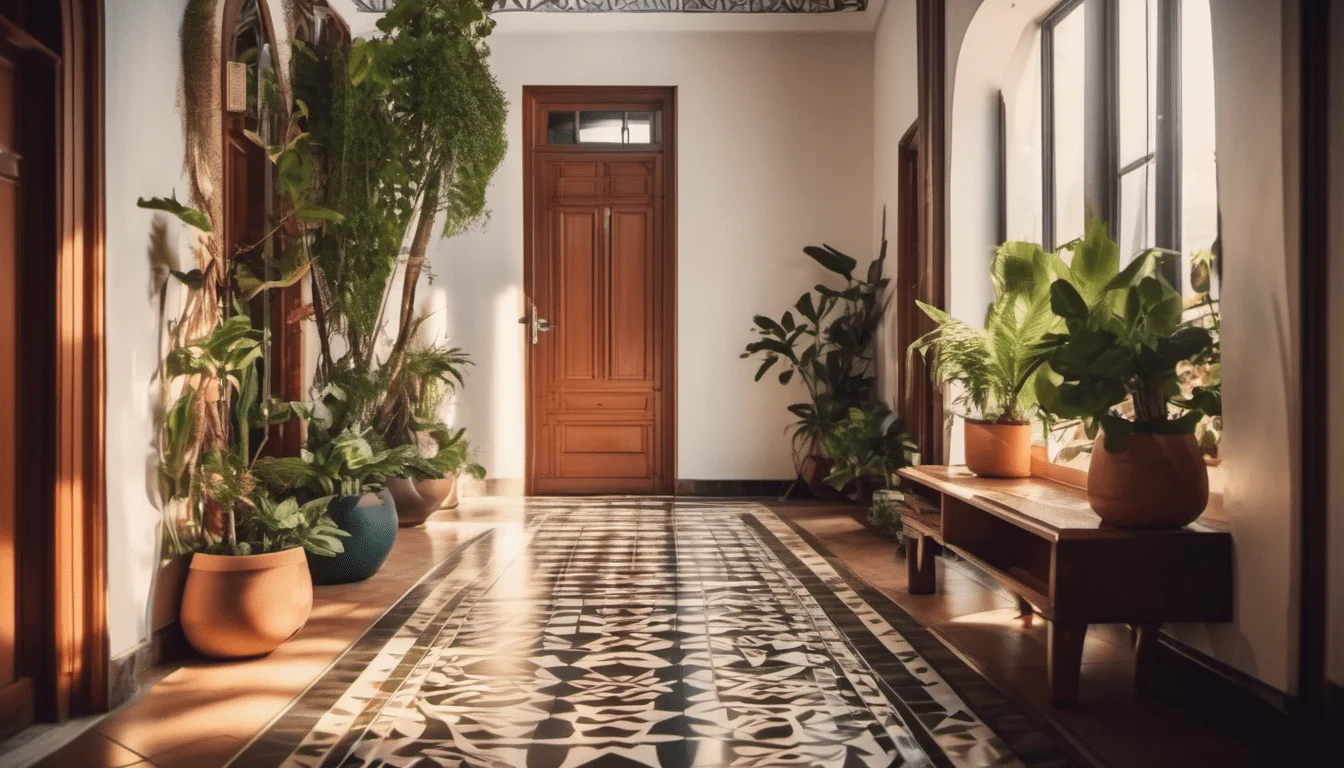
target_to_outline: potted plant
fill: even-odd
[[[891,489],[895,471],[910,464],[910,457],[918,448],[895,414],[878,400],[861,407],[850,408],[845,418],[834,424],[821,438],[821,445],[834,464],[825,481],[838,491],[853,487],[860,503],[871,505],[876,489]]]
[[[485,468],[470,460],[470,448],[465,429],[452,430],[440,424],[425,436],[434,445],[436,452],[428,461],[437,469],[438,476],[419,480],[408,478],[395,478],[388,481],[388,489],[395,501],[401,527],[407,527],[423,524],[430,515],[441,509],[457,508],[461,478],[465,474],[479,480],[485,477]]]
[[[318,498],[301,505],[292,497],[278,503],[261,490],[235,501],[247,510],[239,519],[245,533],[235,537],[233,544],[222,543],[193,555],[183,594],[180,621],[188,641],[199,653],[216,658],[241,658],[267,654],[296,634],[307,623],[314,596],[306,557],[335,557],[344,550],[340,539],[348,535],[338,528],[327,513],[329,498]]]
[[[325,513],[326,503],[300,505],[291,497],[278,502],[260,490],[253,470],[265,441],[253,444],[249,436],[288,412],[258,398],[258,367],[264,352],[264,332],[253,329],[247,314],[236,314],[214,328],[207,336],[180,345],[167,358],[164,374],[168,384],[180,387],[177,399],[164,418],[160,475],[163,497],[192,512],[185,537],[177,521],[166,521],[167,539],[174,550],[193,552],[183,593],[180,620],[188,640],[201,654],[220,658],[250,657],[270,652],[304,626],[311,608],[312,591],[304,556],[330,557],[342,552],[341,533]]]
[[[171,348],[159,373],[163,401],[159,441],[159,484],[164,513],[165,552],[192,553],[179,616],[188,641],[204,655],[226,658],[253,656],[271,651],[304,626],[311,608],[312,590],[304,553],[330,557],[342,552],[341,533],[325,512],[326,502],[301,505],[293,498],[278,500],[259,490],[253,469],[266,443],[267,427],[293,417],[291,405],[265,394],[260,371],[269,351],[269,325],[254,329],[244,301],[287,283],[284,279],[253,282],[243,262],[210,257],[202,267],[185,272],[166,269],[187,291],[179,317],[167,327]],[[171,214],[206,237],[213,231],[209,217],[170,198],[140,199],[139,207]],[[167,307],[167,276],[159,300]],[[300,218],[297,209],[286,218]]]
[[[1204,322],[1184,321],[1181,295],[1154,268],[1173,254],[1160,249],[1146,250],[1120,271],[1118,249],[1102,222],[1092,221],[1068,268],[1051,286],[1051,308],[1065,323],[1062,332],[1048,333],[1038,348],[1052,375],[1037,380],[1041,407],[1055,418],[1080,418],[1095,441],[1088,476],[1088,496],[1093,509],[1109,524],[1130,527],[1171,527],[1187,525],[1202,513],[1208,501],[1208,470],[1193,432],[1204,417],[1221,415],[1221,396],[1217,385],[1196,387],[1186,397],[1180,390],[1178,366],[1216,354],[1216,340]]]
[[[354,392],[351,381],[376,381],[375,387],[359,392],[361,414],[352,423],[374,429],[370,437],[388,449],[415,448],[429,463],[409,466],[409,476],[388,478],[403,526],[420,523],[454,492],[460,471],[483,472],[467,460],[465,438],[448,430],[437,418],[437,402],[460,383],[467,356],[455,347],[415,344],[423,319],[414,319],[416,291],[438,222],[445,238],[458,234],[485,216],[485,190],[504,156],[507,103],[487,65],[489,50],[483,42],[495,26],[479,0],[417,0],[400,4],[379,21],[380,35],[349,47],[304,47],[296,57],[296,92],[320,107],[306,123],[317,144],[324,202],[344,216],[314,238],[313,307],[319,342],[317,388],[333,384]],[[403,243],[409,245],[399,299],[391,323],[384,316]],[[438,468],[433,475],[420,470],[429,466]],[[391,344],[384,342],[390,324]]]
[[[452,430],[440,419],[439,411],[444,400],[462,385],[465,367],[472,362],[460,349],[437,345],[423,345],[409,351],[399,372],[386,388],[378,413],[382,437],[389,446],[413,446],[437,471],[431,476],[397,478],[389,481],[388,488],[396,501],[402,527],[418,525],[445,504],[450,496],[456,497],[459,477],[464,471],[481,478],[485,469],[469,460],[469,448],[464,429]]]
[[[952,388],[952,406],[947,412],[964,418],[966,466],[978,476],[1010,478],[1030,476],[1032,427],[1029,419],[1035,404],[1034,389],[1029,386],[1040,365],[1035,347],[1058,322],[1050,307],[1050,283],[1061,262],[1056,254],[1043,251],[1037,244],[1012,240],[998,247],[990,263],[995,296],[987,311],[983,329],[975,327],[923,302],[917,302],[922,311],[938,325],[911,345],[907,354],[907,386],[914,356],[923,354],[935,383]]]
[[[884,237],[878,257],[870,263],[863,277],[856,277],[857,260],[827,245],[806,247],[803,251],[817,264],[845,281],[840,288],[819,284],[799,298],[796,303],[777,320],[764,315],[755,315],[753,332],[759,337],[748,345],[741,358],[758,357],[763,359],[754,377],[758,382],[779,363],[778,381],[786,386],[796,377],[805,386],[809,400],[788,406],[797,421],[791,426],[793,455],[797,474],[814,493],[824,492],[827,478],[835,472],[834,457],[826,455],[823,438],[848,417],[852,408],[869,409],[875,400],[875,340],[884,309],[883,299],[889,280],[883,273],[888,248]]]
[[[386,491],[387,480],[410,475],[430,477],[438,470],[410,446],[387,448],[373,429],[362,424],[356,417],[361,402],[367,402],[367,394],[351,392],[330,384],[319,399],[300,408],[308,420],[309,434],[300,457],[264,457],[255,462],[254,473],[272,493],[297,494],[302,499],[329,497],[329,512],[335,524],[349,535],[344,552],[333,558],[308,558],[313,579],[316,584],[351,583],[369,578],[382,567],[395,541],[398,524],[395,502]]]

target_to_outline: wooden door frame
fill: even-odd
[[[103,0],[36,0],[25,7],[25,19],[0,19],[0,37],[16,48],[51,62],[54,84],[49,102],[53,141],[45,148],[52,154],[40,172],[25,175],[25,184],[46,214],[21,237],[53,256],[54,286],[34,286],[33,295],[46,297],[55,320],[50,343],[34,351],[37,364],[54,375],[53,412],[45,414],[36,452],[45,452],[51,461],[27,493],[34,503],[16,537],[21,598],[19,612],[23,636],[18,652],[19,667],[31,679],[36,699],[36,720],[52,722],[107,709],[109,652],[107,621],[105,462],[105,335],[104,54]],[[35,19],[50,20],[59,31],[59,51],[33,36],[21,24]]]
[[[661,299],[663,307],[662,367],[665,384],[662,410],[661,473],[657,494],[670,495],[675,491],[677,460],[677,303],[678,289],[677,212],[677,148],[677,87],[607,86],[524,86],[522,115],[523,141],[523,211],[524,215],[523,252],[523,316],[528,313],[534,291],[533,278],[534,233],[537,225],[535,207],[533,161],[537,148],[535,125],[539,108],[553,104],[616,104],[624,102],[662,102],[663,185],[663,242],[666,273]],[[535,384],[531,350],[525,339],[525,495],[535,494],[535,433],[531,403]],[[595,148],[576,145],[574,151],[591,151]],[[627,151],[647,153],[647,148],[632,147]],[[623,150],[603,147],[602,152]]]
[[[947,306],[946,289],[947,196],[946,115],[947,63],[946,32],[946,0],[916,0],[917,52],[919,178],[922,189],[919,240],[921,274],[928,279],[922,286],[924,302],[944,310]],[[947,464],[949,443],[945,419],[942,428],[932,430],[933,439],[929,445],[920,445],[923,463]],[[942,391],[935,386],[932,390],[935,414],[942,414]]]

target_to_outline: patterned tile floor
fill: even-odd
[[[780,519],[772,522],[752,505],[749,526],[790,576],[785,583],[799,582],[878,680],[884,696],[915,701],[918,682],[903,664],[826,583],[841,575],[854,594],[880,615],[1008,747],[1014,761],[1033,766],[1059,764],[1057,741],[1063,739],[1093,764],[1107,768],[1243,768],[1320,763],[1290,760],[1292,740],[1260,722],[1231,721],[1211,708],[1135,695],[1128,630],[1120,626],[1093,626],[1084,647],[1083,704],[1069,711],[1049,708],[1045,669],[1045,622],[1017,616],[1014,600],[990,578],[962,561],[938,558],[938,594],[913,596],[906,591],[904,564],[892,542],[875,535],[854,518],[862,511],[840,502],[766,502]],[[568,506],[540,500],[489,498],[464,500],[461,509],[437,513],[426,526],[401,530],[391,557],[376,577],[357,584],[317,588],[313,615],[298,636],[264,659],[219,662],[189,659],[154,669],[154,686],[40,762],[38,768],[220,768],[242,752],[283,736],[296,746],[331,709],[440,581],[479,573],[491,558],[504,557],[538,525],[538,515]],[[908,727],[925,756],[937,765],[960,764],[930,746],[927,728]],[[293,754],[292,747],[257,764],[235,759],[236,768],[275,765]],[[921,702],[909,718],[894,704],[903,725],[923,726]],[[497,583],[512,590],[523,571],[511,568]],[[29,761],[11,762],[12,755],[0,751],[0,768],[29,768]],[[524,550],[512,556],[528,559],[541,550]],[[389,763],[431,767],[435,761]],[[477,617],[469,616],[463,627],[469,634]],[[642,518],[640,533],[657,531]],[[934,708],[932,723],[949,719]],[[711,503],[691,503],[688,508],[720,507]],[[631,765],[614,756],[605,765]],[[522,768],[509,762],[477,763]],[[829,571],[814,552],[829,558]],[[533,608],[545,602],[526,597]]]
[[[531,502],[523,527],[486,531],[438,565],[232,763],[237,766],[525,766],[529,768],[583,766],[894,766],[1065,765],[1069,761],[1036,733],[1030,755],[1016,755],[1006,742],[863,594],[774,513],[756,504],[613,499]],[[1011,726],[1019,739],[1024,719],[1015,717]]]

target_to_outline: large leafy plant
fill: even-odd
[[[433,235],[455,236],[485,216],[485,191],[505,152],[506,101],[488,67],[485,39],[495,27],[480,0],[405,0],[378,22],[381,35],[348,48],[303,48],[296,60],[296,90],[322,106],[307,123],[318,143],[326,204],[345,215],[316,238],[313,274],[314,316],[324,345],[318,364],[317,387],[334,384],[355,393],[362,381],[377,381],[374,398],[347,412],[356,418],[336,424],[359,430],[371,427],[387,446],[415,445],[443,426],[421,406],[433,393],[460,387],[467,358],[460,350],[443,344],[425,345],[416,336],[424,318],[414,318],[416,293]],[[406,246],[399,308],[389,308],[394,272]],[[383,336],[390,324],[393,337]]]
[[[839,288],[818,283],[777,320],[761,314],[754,317],[756,339],[748,344],[742,358],[756,357],[762,360],[754,378],[757,382],[778,365],[777,379],[782,384],[789,384],[795,377],[803,383],[810,399],[788,406],[797,419],[791,429],[795,464],[800,464],[802,457],[824,447],[822,440],[836,425],[848,419],[851,408],[868,409],[875,403],[875,341],[884,308],[883,296],[890,280],[883,275],[888,246],[884,238],[878,257],[871,262],[862,276],[855,276],[857,260],[827,245],[805,247],[804,253],[829,272],[845,281]]]
[[[181,317],[172,328],[173,345],[162,366],[162,392],[174,401],[166,405],[160,436],[160,491],[165,502],[178,502],[187,511],[187,521],[168,520],[164,531],[176,552],[197,548],[229,554],[259,553],[291,540],[281,537],[252,538],[260,530],[251,523],[262,505],[275,503],[259,488],[253,469],[265,445],[268,426],[287,421],[295,412],[292,404],[271,396],[261,373],[269,355],[269,291],[293,285],[307,273],[307,235],[325,223],[341,220],[340,215],[314,203],[314,175],[311,142],[299,125],[307,110],[300,101],[294,112],[287,112],[273,139],[252,132],[249,137],[265,149],[273,166],[281,205],[266,236],[260,242],[242,246],[224,262],[211,261],[210,272],[168,270],[188,292]],[[168,213],[199,232],[208,233],[213,228],[207,214],[179,203],[175,197],[140,199],[139,207]],[[308,517],[304,525],[295,522],[294,535],[304,539],[322,521]],[[261,299],[263,326],[254,328],[247,302]],[[197,337],[184,336],[204,318],[217,318]],[[298,232],[290,238],[278,237],[290,225]],[[321,544],[316,548],[328,553],[334,548]],[[165,510],[178,505],[165,503]]]
[[[401,477],[421,478],[439,476],[437,467],[421,456],[413,446],[383,448],[370,439],[369,430],[360,431],[348,428],[327,440],[310,438],[300,457],[264,457],[255,464],[254,472],[264,485],[274,492],[312,497],[321,496],[354,496],[381,491],[389,479]]]
[[[1044,251],[1034,243],[1010,240],[997,248],[989,266],[996,294],[987,311],[983,328],[977,328],[925,303],[918,302],[919,308],[938,325],[911,345],[907,354],[907,384],[915,354],[924,355],[933,379],[942,385],[953,385],[953,412],[966,418],[999,423],[1019,424],[1027,421],[1035,404],[1034,389],[1028,386],[1036,375],[1040,364],[1037,346],[1059,321],[1051,309],[1051,282],[1060,269],[1066,269],[1057,254]]]
[[[1103,429],[1106,450],[1121,452],[1132,434],[1163,435],[1191,434],[1207,415],[1221,415],[1221,395],[1216,387],[1196,387],[1187,397],[1181,390],[1177,366],[1216,354],[1216,341],[1209,328],[1200,323],[1183,322],[1183,303],[1179,293],[1161,277],[1157,267],[1174,253],[1154,248],[1140,253],[1128,266],[1120,270],[1118,246],[1110,237],[1103,222],[1093,220],[1084,238],[1075,245],[1073,259],[1051,286],[1051,310],[1064,321],[1064,331],[1048,333],[1037,348],[1043,361],[1048,362],[1052,375],[1039,377],[1037,391],[1042,408],[1054,418],[1083,420],[1090,438]]]
[[[917,446],[896,414],[879,402],[865,408],[851,407],[845,417],[832,426],[821,438],[821,445],[833,462],[832,470],[825,481],[838,491],[869,479],[879,479],[885,487],[890,487],[895,471],[910,465],[910,456],[917,451]]]

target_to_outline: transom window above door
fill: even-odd
[[[661,144],[661,110],[553,110],[547,113],[547,143],[551,145],[640,145],[653,146]]]

